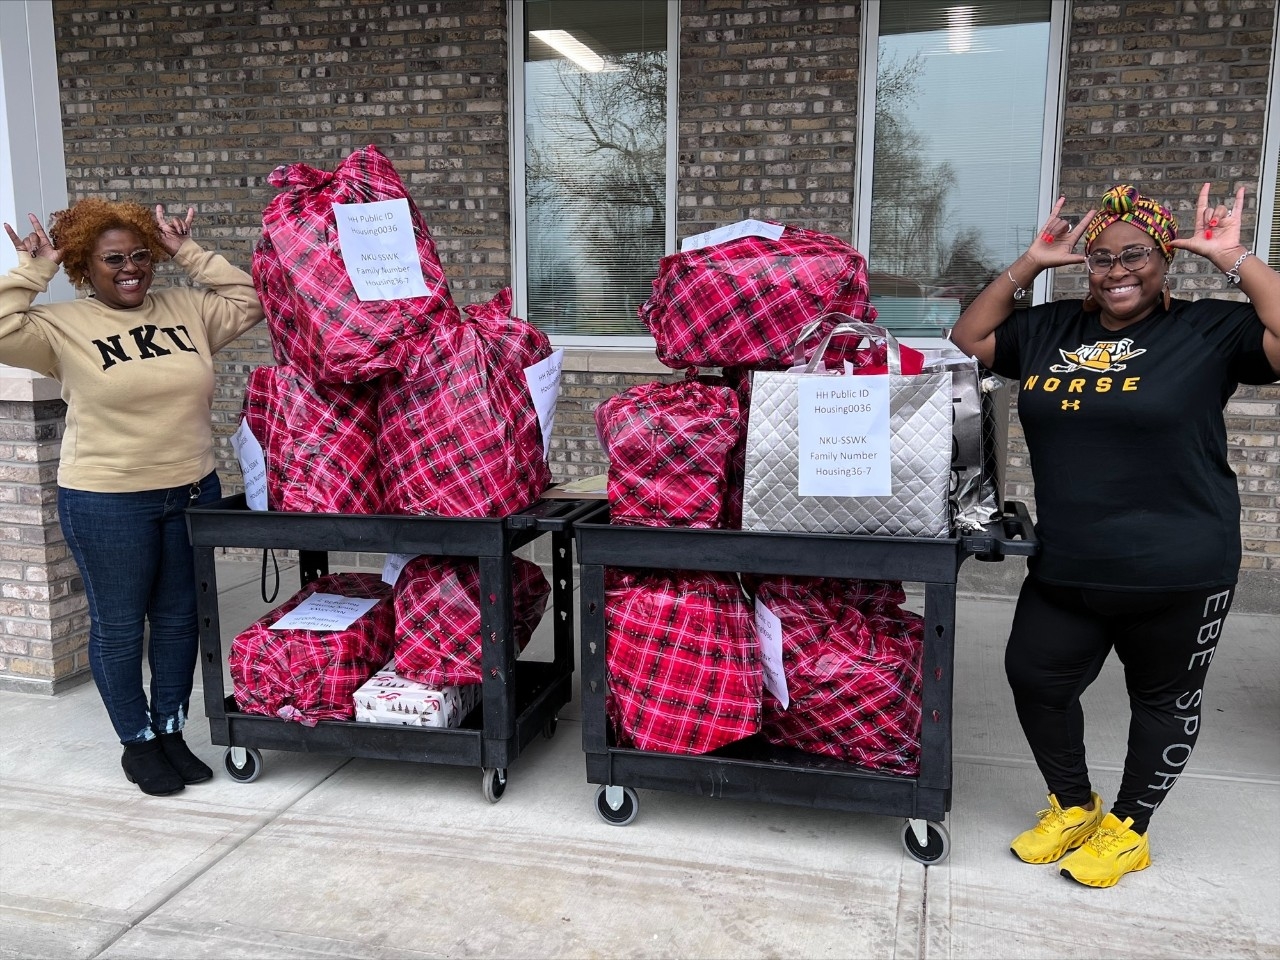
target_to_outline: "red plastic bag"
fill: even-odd
[[[268,509],[284,511],[365,514],[382,512],[383,505],[377,449],[377,395],[371,385],[314,384],[291,366],[259,367],[250,373],[246,390],[243,416],[263,449],[267,475]]]
[[[395,626],[390,587],[376,574],[336,573],[318,577],[277,608],[253,623],[233,639],[228,660],[236,704],[246,713],[278,717],[311,726],[321,720],[345,720],[354,719],[354,691],[391,657],[395,638]],[[346,597],[376,599],[377,603],[344,631],[272,630],[270,626],[314,593],[328,593]]]
[[[398,675],[436,687],[483,682],[479,563],[473,559],[420,556],[406,564],[395,584],[394,603],[398,640],[395,650],[395,670]],[[518,651],[524,649],[545,612],[551,588],[539,565],[515,556],[512,560],[512,633]]]
[[[760,732],[763,675],[752,612],[733,574],[683,571],[671,574],[608,568],[605,599],[607,691],[606,706],[618,745],[668,753],[701,754]]]
[[[882,375],[888,373],[887,356],[887,345],[883,342],[878,342],[869,346],[857,348],[849,359],[853,375]],[[919,375],[923,371],[924,361],[924,354],[907,345],[900,345],[900,362],[902,375],[911,376]]]
[[[599,439],[609,459],[607,492],[612,523],[655,526],[720,527],[726,517],[730,461],[745,432],[745,417],[741,415],[737,394],[727,386],[692,378],[675,383],[652,383],[639,385],[607,399],[596,408],[595,417]]]
[[[268,177],[269,184],[282,189],[263,211],[263,237],[254,252],[253,275],[278,360],[282,358],[317,383],[347,383],[367,381],[402,368],[402,352],[429,333],[431,323],[456,317],[457,312],[431,233],[389,160],[371,144],[348,155],[331,174],[300,162],[277,168]],[[356,294],[341,253],[332,205],[365,203],[406,198],[428,295],[404,299],[361,301]]]
[[[744,366],[762,370],[787,368],[792,364],[796,338],[804,325],[834,311],[861,321],[873,322],[877,314],[870,302],[865,258],[852,246],[832,236],[788,225],[778,241],[752,235],[662,258],[650,298],[639,308],[639,316],[655,338],[658,360],[676,369],[692,366]],[[826,320],[818,336],[830,329],[838,320]]]
[[[763,734],[771,742],[837,758],[873,770],[912,776],[919,772],[922,683],[921,670],[923,623],[920,617],[899,607],[905,598],[898,582],[776,576],[746,579],[749,589],[782,622],[783,664],[790,702],[786,710],[770,692],[764,698]]]
[[[432,339],[420,345],[402,377],[388,380],[379,394],[379,446],[382,480],[389,511],[459,517],[500,517],[522,510],[538,500],[551,481],[536,410],[523,370],[552,353],[548,337],[529,323],[510,316],[510,289],[504,289],[488,303],[467,308],[467,316],[435,326]]]

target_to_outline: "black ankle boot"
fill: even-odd
[[[212,769],[194,755],[185,743],[181,731],[171,733],[159,734],[157,738],[166,759],[185,784],[196,784],[210,780],[213,775]]]
[[[121,763],[127,779],[132,783],[136,783],[145,794],[156,796],[166,796],[185,789],[183,780],[166,759],[158,738],[144,741],[125,744]]]

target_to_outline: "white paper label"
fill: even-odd
[[[392,553],[387,553],[381,579],[388,584],[394,586],[407,563],[418,555],[412,555]]]
[[[564,350],[561,348],[554,351],[549,357],[526,368],[524,374],[537,414],[542,433],[544,458],[549,458],[549,453],[563,363]]]
[[[327,593],[313,593],[269,627],[273,630],[287,630],[337,631],[346,629],[377,603],[377,599],[351,598]]]
[[[892,491],[889,419],[889,376],[801,377],[798,383],[798,493],[802,496],[833,496],[856,497],[891,495]]]
[[[744,236],[761,236],[775,241],[781,237],[785,229],[783,225],[768,223],[754,219],[747,219],[686,238],[681,242],[681,253],[721,243]]]
[[[340,247],[347,272],[358,298],[362,301],[393,300],[424,296],[428,293],[418,253],[407,198],[359,204],[332,204]]]
[[[784,710],[789,707],[789,693],[786,681],[783,662],[783,641],[781,620],[763,603],[757,599],[755,603],[755,619],[756,631],[761,650],[764,686],[780,703]]]
[[[245,488],[246,503],[251,510],[267,510],[267,490],[265,457],[260,443],[250,429],[246,420],[242,418],[240,425],[231,438],[231,443],[239,463]]]

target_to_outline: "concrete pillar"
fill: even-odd
[[[56,510],[56,475],[65,410],[57,383],[32,372],[0,365],[0,686],[49,693],[87,678],[88,619],[82,586],[58,525]],[[66,174],[51,0],[23,0],[0,3],[0,218],[23,234],[29,229],[27,213],[33,212],[47,224],[49,214],[67,206]],[[74,298],[74,289],[61,273],[42,299],[47,302]],[[0,237],[0,271],[16,266],[17,254],[6,236]]]

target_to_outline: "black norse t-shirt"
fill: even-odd
[[[1019,381],[1018,411],[1028,447],[1034,480],[1040,554],[1029,566],[1034,576],[1048,583],[1125,590],[1197,589],[1235,583],[1240,561],[1240,507],[1236,478],[1228,462],[1223,408],[1239,383],[1260,384],[1277,380],[1261,347],[1264,329],[1251,304],[1211,299],[1180,302],[1116,333],[1104,329],[1097,313],[1084,313],[1080,301],[1060,301],[1014,312],[996,331],[995,373]]]

